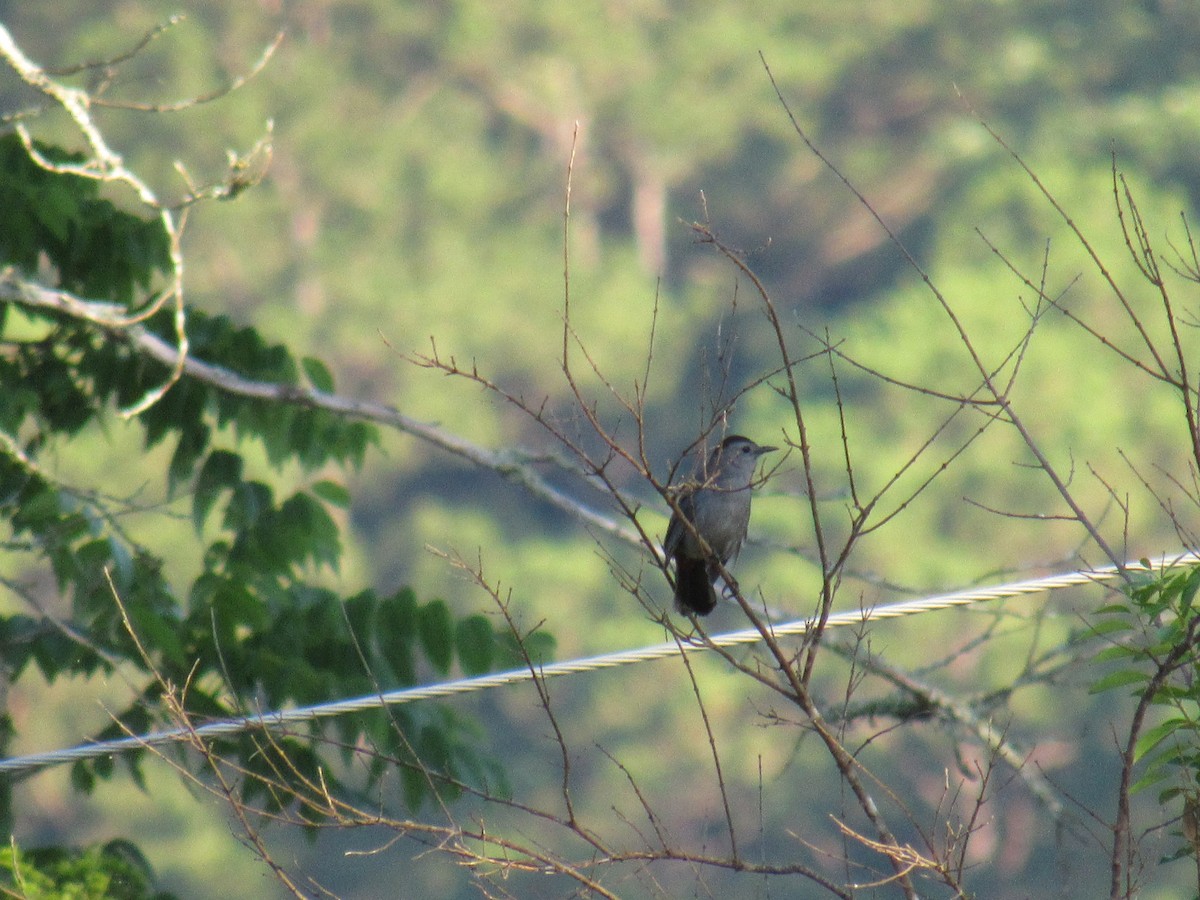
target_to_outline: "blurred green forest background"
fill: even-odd
[[[608,379],[623,389],[642,373],[655,326],[645,431],[652,461],[663,477],[699,433],[708,410],[773,364],[772,338],[747,284],[687,227],[700,220],[742,250],[789,323],[842,342],[845,352],[895,379],[966,393],[976,385],[962,345],[915,269],[843,183],[797,137],[758,54],[809,137],[865,197],[954,306],[983,354],[997,360],[1021,338],[1034,297],[987,242],[1063,301],[1122,340],[1125,326],[1093,265],[1028,177],[979,122],[984,119],[1029,164],[1120,279],[1133,275],[1113,204],[1112,157],[1136,191],[1152,239],[1182,244],[1200,194],[1200,9],[1188,2],[731,2],[426,2],[277,0],[195,2],[0,2],[0,16],[33,59],[50,68],[108,56],[178,11],[187,16],[124,69],[110,97],[162,103],[205,93],[249,68],[281,28],[286,38],[264,71],[227,99],[170,115],[98,110],[110,141],[168,197],[183,193],[176,158],[200,181],[220,177],[228,148],[248,149],[273,121],[274,160],[266,181],[232,202],[197,209],[185,234],[189,300],[328,362],[343,394],[382,401],[489,448],[555,449],[541,428],[479,389],[409,364],[404,355],[438,346],[526,399],[544,397],[576,429],[561,371],[564,190],[574,149],[569,244],[573,325]],[[663,633],[616,583],[604,553],[636,570],[638,558],[497,478],[409,438],[390,435],[352,481],[353,562],[341,578],[445,598],[458,612],[489,611],[489,598],[427,547],[477,555],[528,627],[544,621],[562,659],[660,641]],[[1187,438],[1176,403],[1061,316],[1047,315],[1034,338],[1013,398],[1117,548],[1130,557],[1176,550],[1178,535],[1125,460],[1187,480]],[[1080,528],[1057,519],[1062,504],[1010,432],[991,429],[891,525],[858,546],[845,609],[1009,576],[1106,562]],[[169,887],[187,897],[274,896],[271,879],[231,836],[219,804],[191,799],[165,771],[152,774],[148,793],[120,781],[84,801],[54,772],[19,788],[20,840],[95,840],[121,833],[140,841]],[[556,708],[579,746],[600,745],[637,771],[683,834],[719,837],[719,796],[703,786],[709,752],[681,665],[659,663],[555,683]],[[1095,836],[1062,835],[1015,783],[975,846],[979,897],[1040,897],[1051,882],[1077,898],[1106,892],[1106,846]],[[808,797],[837,791],[836,778],[814,748],[781,729],[759,728],[767,694],[706,659],[696,666],[714,708],[740,806],[755,808],[760,770],[770,790],[794,795],[796,823]],[[1088,697],[1085,676],[1015,696],[1011,728],[1055,782],[1082,805],[1111,770],[1111,697]],[[402,843],[365,858],[341,855],[377,845],[363,833],[319,838],[267,830],[284,855],[346,897],[475,897],[463,873]],[[797,462],[785,463],[759,497],[739,578],[790,616],[812,612],[816,581]],[[937,614],[872,628],[872,648],[911,668],[946,661],[935,677],[972,692],[1005,681],[1033,639],[1019,628],[963,661],[947,655],[1004,617],[992,611]],[[946,417],[945,405],[850,369],[839,374],[861,482],[881,486]],[[508,767],[517,794],[553,803],[556,758],[533,694],[498,692],[454,704],[479,718],[480,743]],[[122,684],[77,683],[21,699],[20,753],[72,743],[106,718],[96,699],[121,694]],[[817,461],[836,508],[843,457],[828,363],[820,356],[800,373]],[[933,724],[890,739],[891,777],[934,804],[952,744]],[[60,464],[155,492],[133,442],[117,428],[63,452]],[[764,385],[739,400],[731,425],[762,442],[779,443],[788,408]],[[589,756],[576,771],[581,803],[607,810],[621,773]],[[1046,632],[1075,625],[1074,606],[1099,605],[1098,590],[1055,599]],[[1163,873],[1150,897],[1186,897],[1187,863]],[[756,896],[809,896],[804,885],[761,881]],[[743,627],[733,607],[714,614],[712,630]],[[695,875],[680,871],[676,897],[704,891]],[[188,540],[185,526],[164,522],[160,541]],[[652,505],[661,501],[630,478],[625,489]],[[0,80],[0,109],[12,106],[15,86]],[[601,399],[601,415],[615,426],[620,411]],[[1131,504],[1126,522],[1105,484]],[[1016,622],[1041,598],[1009,610]],[[636,878],[617,890],[641,896]]]

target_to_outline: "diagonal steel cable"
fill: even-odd
[[[96,741],[47,752],[0,759],[0,774],[30,772],[66,763],[203,738],[214,738],[262,728],[275,729],[366,710],[458,695],[544,678],[601,670],[671,657],[680,653],[692,653],[756,643],[763,639],[761,632],[752,628],[682,643],[666,642],[657,645],[542,665],[535,671],[525,668],[357,697],[320,704],[216,721],[196,726],[181,727],[103,741]],[[1049,592],[1069,587],[1105,582],[1117,578],[1123,570],[1112,566],[1066,573],[931,596],[830,615],[826,628],[854,626],[990,601]],[[775,638],[804,635],[814,621],[807,618],[770,626]],[[1200,555],[1186,551],[1149,561],[1153,569],[1199,563]],[[1146,571],[1142,561],[1128,563],[1123,569]]]

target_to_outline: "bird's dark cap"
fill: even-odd
[[[740,442],[752,444],[756,446],[758,455],[775,451],[779,448],[773,446],[757,445],[750,439],[742,435],[734,434],[724,438],[720,445],[720,449],[724,449],[732,444]]]

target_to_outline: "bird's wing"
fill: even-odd
[[[686,533],[687,528],[680,516],[673,513],[663,543],[664,554],[669,560],[673,557]],[[693,499],[690,493],[682,496],[676,501],[681,512],[690,520],[693,515]]]

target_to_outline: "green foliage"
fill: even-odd
[[[42,254],[57,270],[60,286],[89,299],[106,299],[129,304],[137,291],[149,287],[156,272],[165,272],[170,268],[169,241],[160,221],[131,215],[100,196],[99,182],[84,176],[51,172],[30,158],[16,133],[0,134],[0,265],[13,265],[27,274],[36,273]],[[34,149],[41,157],[57,165],[68,166],[82,161],[81,155],[67,153],[58,148],[35,142]]]
[[[13,845],[0,848],[0,886],[7,895],[18,896],[27,900],[170,900],[174,895],[153,889],[154,873],[149,863],[135,846],[126,841],[114,840],[101,845],[78,849],[56,848],[22,850]]]
[[[1097,612],[1102,618],[1094,632],[1105,636],[1109,643],[1097,656],[1097,662],[1116,666],[1091,685],[1093,694],[1123,688],[1161,714],[1157,720],[1134,735],[1132,760],[1141,770],[1129,789],[1133,794],[1158,785],[1158,803],[1195,798],[1200,780],[1200,685],[1197,646],[1200,641],[1200,618],[1194,603],[1200,590],[1200,565],[1155,572],[1148,561],[1141,560],[1145,570],[1136,572],[1127,590],[1128,602],[1106,605]]]
[[[452,657],[453,647],[453,628],[448,608],[440,600],[421,608],[417,615],[418,629],[424,651],[435,667],[443,674],[448,671]]]
[[[188,335],[193,356],[244,379],[273,385],[275,396],[247,396],[186,376],[138,418],[146,459],[164,444],[171,452],[161,476],[168,502],[190,492],[194,547],[172,550],[171,567],[190,554],[191,578],[171,569],[152,539],[124,521],[135,505],[103,486],[83,485],[39,462],[47,449],[81,438],[170,377],[166,366],[141,355],[132,343],[65,315],[37,308],[0,309],[0,518],[9,523],[6,549],[15,570],[47,568],[59,595],[70,600],[66,628],[24,611],[0,616],[0,650],[13,680],[34,664],[47,681],[121,667],[138,669],[145,680],[141,696],[96,738],[140,733],[163,722],[159,694],[165,685],[189,685],[181,697],[190,716],[220,717],[413,685],[458,666],[469,675],[510,659],[505,637],[477,615],[458,620],[441,599],[422,603],[406,588],[381,597],[369,590],[345,598],[324,584],[338,572],[344,552],[338,515],[351,497],[330,468],[358,467],[378,437],[376,428],[297,402],[303,379],[323,392],[336,387],[330,369],[225,318],[187,309]],[[12,135],[0,138],[0,262],[84,296],[132,303],[170,266],[162,222],[120,211],[100,196],[97,181],[38,167]],[[401,712],[377,711],[336,720],[341,747],[375,746],[369,776],[374,781],[396,765],[405,769],[404,799],[415,809],[438,792],[455,797],[464,779],[503,780],[481,757],[468,722],[427,706]],[[294,736],[269,741],[243,734],[215,747],[254,776],[243,780],[243,798],[275,811],[295,801],[288,786],[343,785],[321,741]],[[65,865],[73,859],[88,868],[77,894],[63,886],[61,896],[144,896],[119,893],[99,872],[110,854],[56,857],[46,886],[71,878]],[[72,784],[87,792],[116,771],[112,758],[75,763]],[[169,342],[174,339],[173,312],[163,311],[143,326]],[[143,783],[138,753],[122,760],[136,781]],[[37,148],[49,160],[74,161],[54,147]]]
[[[530,663],[536,666],[553,661],[556,644],[554,636],[546,631],[537,630],[521,636],[520,641],[510,632],[505,632],[500,639],[500,652],[504,667],[524,666]]]
[[[454,644],[464,673],[468,675],[478,675],[488,672],[492,667],[492,662],[495,651],[495,643],[491,623],[484,617],[477,615],[459,621],[455,627]]]

